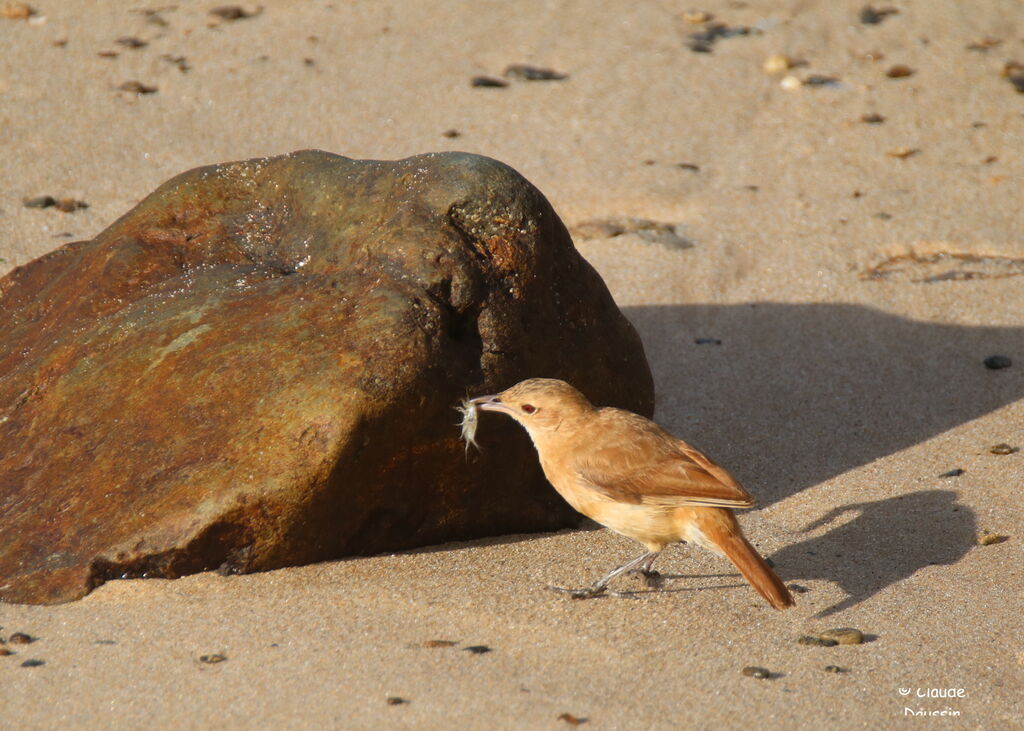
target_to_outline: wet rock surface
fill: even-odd
[[[530,445],[513,423],[497,419],[481,432],[482,451],[465,456],[453,408],[462,396],[496,391],[531,375],[566,378],[596,402],[651,414],[654,388],[639,340],[592,268],[577,254],[562,223],[539,191],[509,167],[487,158],[459,153],[430,154],[393,162],[357,161],[315,150],[201,168],[170,180],[93,240],[68,244],[0,278],[0,574],[0,599],[50,604],[79,598],[110,577],[173,577],[202,570],[245,572],[468,538],[570,526],[575,515],[545,482]]]

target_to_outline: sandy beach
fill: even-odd
[[[583,586],[640,552],[637,544],[603,529],[509,536],[248,575],[109,582],[81,601],[49,608],[0,604],[0,638],[26,632],[34,642],[3,644],[1,726],[28,728],[567,728],[881,728],[925,719],[970,728],[1024,728],[1024,554],[1024,318],[1024,155],[1024,28],[1024,13],[1015,1],[897,0],[865,23],[864,2],[731,0],[640,2],[261,2],[228,19],[209,13],[218,3],[136,6],[108,0],[33,0],[33,16],[0,20],[0,274],[71,241],[94,237],[170,176],[199,165],[314,148],[357,158],[395,159],[439,149],[481,153],[510,164],[545,193],[642,337],[656,382],[658,422],[723,463],[759,501],[739,517],[749,538],[797,591],[797,608],[778,613],[762,602],[727,561],[689,546],[672,547],[658,563],[667,580],[659,590],[627,577],[617,586],[629,595],[574,602],[546,586]],[[500,77],[512,63],[552,69],[565,79],[473,86],[474,76]],[[797,639],[839,626],[861,629],[865,643],[816,648]],[[22,204],[44,195],[88,204],[71,212]],[[1008,368],[986,368],[992,354],[1012,359]],[[747,665],[767,668],[766,680],[743,675]]]

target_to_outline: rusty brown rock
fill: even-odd
[[[482,437],[483,452],[465,455],[453,408],[466,394],[495,392],[529,376],[571,380],[595,402],[652,413],[653,386],[640,341],[543,196],[514,170],[489,158],[459,153],[428,154],[394,162],[359,161],[312,150],[288,155],[199,168],[170,180],[92,241],[71,243],[7,274],[0,288],[0,599],[49,604],[78,598],[109,578],[181,575],[206,569],[245,572],[503,533],[554,529],[574,523],[573,513],[546,484],[528,443],[516,428],[496,423]]]

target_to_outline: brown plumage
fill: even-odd
[[[644,417],[616,408],[595,408],[580,392],[560,379],[529,379],[499,394],[474,398],[469,403],[482,410],[506,413],[526,428],[536,448],[546,477],[573,508],[607,527],[645,545],[649,552],[618,568],[589,588],[570,592],[574,597],[584,598],[602,593],[610,580],[627,571],[636,570],[652,575],[651,564],[668,544],[686,540],[726,556],[759,593],[776,609],[793,605],[793,599],[783,583],[743,535],[731,509],[752,507],[755,501],[728,472],[695,449]]]

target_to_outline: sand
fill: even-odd
[[[717,21],[756,32],[716,40],[709,54],[689,50],[688,2],[353,3],[264,1],[261,15],[211,26],[208,3],[181,3],[154,16],[115,0],[35,0],[35,19],[0,21],[0,272],[72,240],[92,237],[170,176],[194,166],[313,147],[359,158],[394,158],[446,148],[482,153],[508,162],[544,191],[568,225],[638,216],[676,227],[674,246],[634,233],[576,241],[642,334],[658,388],[658,420],[723,462],[760,500],[740,520],[786,581],[804,587],[795,609],[777,613],[761,602],[726,561],[684,545],[659,561],[667,580],[660,591],[623,579],[632,597],[573,601],[544,587],[586,584],[638,552],[629,540],[599,529],[516,536],[244,576],[110,582],[80,602],[54,607],[0,606],[0,636],[21,630],[39,639],[0,659],[0,726],[81,728],[561,728],[570,714],[592,728],[881,728],[909,721],[908,711],[945,714],[957,727],[1002,728],[1024,726],[1024,573],[1022,567],[1024,454],[991,455],[995,443],[1024,446],[1023,242],[1024,98],[1000,72],[1008,59],[1024,60],[1024,15],[1015,1],[897,0],[898,13],[873,26],[858,22],[859,2],[704,2]],[[530,63],[570,74],[566,80],[473,89],[473,75],[498,75],[511,63]],[[834,627],[859,627],[869,642],[832,648],[800,646],[797,637]],[[761,64],[776,52],[800,62],[789,74],[835,80],[786,90]],[[24,208],[21,199],[45,194],[84,200],[90,207],[74,213]],[[1014,366],[993,372],[981,364],[992,353],[1014,358]],[[146,96],[117,90],[130,79],[159,88]],[[1008,535],[1002,544],[976,545],[983,530]],[[751,664],[772,671],[764,681],[740,673]],[[123,35],[149,42],[136,50],[115,43]],[[896,63],[914,69],[909,77],[887,78]],[[952,689],[953,697],[927,697],[928,689]]]

